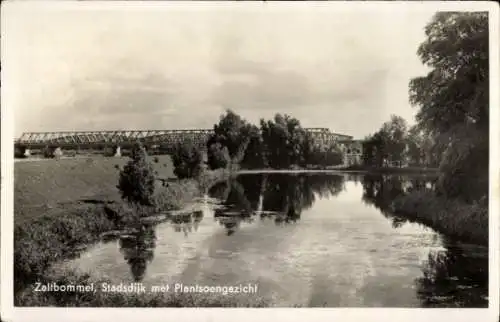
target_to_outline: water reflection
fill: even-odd
[[[192,213],[180,213],[182,214],[178,214],[171,216],[170,221],[175,232],[181,232],[187,237],[193,230],[193,217]]]
[[[154,250],[156,246],[156,237],[154,225],[146,224],[147,225],[142,225],[135,231],[129,234],[123,235],[119,238],[120,251],[123,255],[125,260],[129,265],[134,281],[139,282],[144,278],[147,266],[154,258]]]
[[[287,243],[283,243],[282,248],[272,248],[282,240],[290,238],[298,248],[293,263],[301,263],[299,257],[305,261],[315,262],[321,272],[327,267],[339,266],[343,272],[377,262],[371,253],[365,255],[367,245],[376,244],[384,253],[384,265],[392,260],[398,270],[407,250],[391,251],[383,239],[401,238],[396,231],[407,223],[408,219],[393,213],[390,206],[395,197],[419,189],[433,189],[435,179],[428,177],[416,177],[364,175],[299,175],[262,174],[258,175],[242,175],[214,186],[207,197],[197,202],[197,206],[189,210],[184,210],[170,217],[159,233],[165,233],[162,242],[167,251],[159,250],[163,257],[172,256],[171,260],[177,260],[170,246],[185,243],[186,250],[209,245],[211,250],[237,254],[224,261],[218,257],[197,259],[199,255],[191,257],[188,272],[193,275],[199,270],[209,275],[214,274],[222,279],[227,278],[227,271],[234,272],[262,256],[267,261],[281,253],[288,254]],[[483,307],[487,306],[488,282],[488,258],[487,248],[465,245],[446,239],[439,242],[444,249],[430,252],[424,262],[416,255],[412,265],[413,272],[408,281],[414,283],[416,291],[411,291],[413,301],[420,301],[422,307]],[[155,227],[151,223],[119,238],[120,251],[128,265],[135,281],[142,281],[154,256],[156,244]],[[363,187],[361,200],[349,201],[347,207],[358,207],[351,213],[344,203],[333,200],[320,203],[318,199],[332,199],[345,189],[344,181],[356,182]],[[331,218],[321,217],[321,222],[314,221],[314,216],[323,215],[326,208],[317,207],[321,204],[336,207],[336,215]],[[333,253],[335,264],[328,263],[328,251],[317,256],[318,249],[338,244],[337,253]],[[377,218],[374,223],[383,222],[380,226],[390,231],[372,229],[360,230],[358,226],[371,225],[373,216]],[[325,290],[321,299],[331,303],[331,298],[335,296]],[[271,274],[272,270],[255,266],[260,275]],[[247,278],[248,271],[240,271],[233,275],[240,279]],[[405,239],[419,244],[419,238],[416,234]],[[265,227],[267,221],[279,228],[271,231]],[[304,220],[309,216],[310,220],[302,231],[300,221]],[[253,223],[257,229],[243,233],[245,228]],[[327,283],[330,277],[321,277],[316,284]],[[397,276],[391,272],[387,276],[397,284]],[[368,209],[361,205],[361,201],[380,210]],[[288,230],[280,227],[293,227],[293,236],[288,236]],[[361,258],[372,258],[366,262],[354,260],[357,255]],[[389,228],[384,217],[392,223],[394,230]],[[369,290],[359,296],[370,297]],[[275,272],[271,280],[282,276]],[[343,234],[341,230],[347,231],[346,227],[353,233]],[[422,264],[421,273],[415,264]],[[305,212],[316,204],[316,208]],[[287,259],[276,263],[287,263]],[[299,281],[302,272],[296,276]]]
[[[363,194],[362,201],[367,204],[375,206],[381,213],[391,221],[394,228],[400,227],[409,220],[406,217],[399,216],[391,211],[391,202],[397,197],[412,192],[412,191],[433,190],[435,186],[436,178],[423,176],[411,177],[407,177],[395,175],[388,176],[386,175],[364,175],[361,180],[363,187]]]
[[[488,252],[486,247],[482,247],[471,245],[461,245],[452,241],[447,241],[445,246],[446,250],[438,252],[431,252],[423,267],[423,276],[416,280],[418,296],[424,307],[488,307],[488,302],[487,296],[488,292]]]
[[[291,224],[299,220],[303,211],[312,207],[317,198],[329,198],[336,195],[344,189],[344,176],[330,175],[302,175],[262,174],[260,175],[242,175],[229,181],[220,183],[212,188],[209,192],[210,196],[223,201],[224,207],[215,211],[215,218],[227,229],[227,235],[232,235],[240,226],[242,222],[253,222],[256,214],[262,219],[273,218],[276,225]]]
[[[487,307],[488,281],[488,251],[487,247],[472,245],[465,245],[449,239],[443,239],[444,250],[429,252],[427,260],[423,263],[422,276],[416,279],[417,293],[423,307]],[[406,178],[399,176],[373,176],[367,175],[362,178],[363,190],[363,202],[374,206],[379,209],[381,213],[391,221],[394,228],[399,228],[410,220],[392,212],[390,207],[392,200],[398,196],[415,190],[434,189],[436,179],[423,177]]]

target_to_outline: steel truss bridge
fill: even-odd
[[[117,147],[124,148],[129,148],[135,143],[140,142],[145,145],[147,149],[155,148],[170,151],[176,144],[189,141],[203,148],[204,148],[208,139],[214,132],[212,129],[184,129],[182,130],[121,130],[113,131],[49,132],[27,132],[22,134],[14,143],[17,152],[24,154],[26,150],[50,148],[53,149],[59,148],[63,150],[71,150],[75,149],[79,150],[94,149],[99,150],[109,148],[117,149]],[[310,133],[316,142],[320,144],[329,144],[338,141],[352,141],[352,136],[345,135],[331,132],[326,128],[307,128],[306,131]]]

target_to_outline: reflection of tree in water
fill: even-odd
[[[155,230],[153,225],[141,225],[138,231],[120,237],[120,250],[124,256],[124,258],[130,266],[131,271],[135,281],[138,282],[142,280],[145,274],[148,262],[152,261],[154,257],[154,250],[156,246],[156,239]]]
[[[432,189],[435,181],[425,177],[416,177],[406,178],[402,176],[394,175],[387,176],[381,175],[366,175],[362,177],[363,191],[362,201],[366,203],[375,206],[385,217],[390,218],[394,227],[399,227],[408,221],[406,218],[399,216],[391,211],[391,202],[397,197],[408,193],[417,190]]]
[[[191,212],[185,213],[175,214],[171,216],[169,220],[173,228],[174,232],[183,233],[187,237],[191,233],[198,230],[200,222],[203,220],[204,216],[203,210],[196,210]]]
[[[424,307],[448,307],[452,306],[465,307],[485,307],[488,301],[483,298],[488,294],[488,263],[487,250],[480,252],[466,250],[453,242],[445,239],[444,244],[446,251],[432,252],[428,255],[428,259],[424,264],[422,277],[416,280],[418,296]],[[425,177],[404,178],[400,176],[383,176],[365,175],[363,179],[363,201],[374,206],[380,210],[383,215],[391,219],[394,227],[398,227],[409,220],[393,213],[390,209],[391,202],[396,197],[402,194],[406,194],[414,190],[433,189],[435,185],[435,180]]]
[[[221,222],[228,231],[228,235],[233,234],[242,221],[251,221],[254,214],[259,213],[262,218],[272,216],[276,224],[293,223],[300,219],[303,210],[310,208],[315,201],[315,197],[325,198],[338,194],[343,190],[343,176],[293,175],[274,174],[270,175],[260,174],[262,175],[242,175],[233,180],[217,185],[210,190],[210,195],[225,201],[226,209],[216,210],[216,217],[224,218]]]
[[[424,264],[423,276],[416,280],[418,296],[424,307],[487,307],[488,301],[486,297],[488,294],[488,252],[486,247],[478,251],[478,247],[467,249],[447,240],[445,243],[446,251],[436,252],[430,252],[428,259]]]
[[[301,212],[312,207],[316,200],[316,196],[322,198],[326,198],[339,194],[343,189],[343,176],[309,175],[273,175],[268,177],[268,186],[264,193],[264,209],[270,211],[275,211],[290,217],[300,217]]]
[[[182,214],[177,214],[172,216],[170,220],[174,229],[175,232],[183,232],[187,238],[188,234],[192,232],[193,228],[193,221],[194,213],[180,213]],[[199,221],[202,219],[198,218],[198,223],[197,221],[196,226],[197,228]]]
[[[225,227],[228,236],[232,235],[240,226],[242,221],[250,222],[253,220],[252,215],[252,205],[247,197],[246,192],[241,184],[236,180],[230,180],[220,185],[224,188],[224,194],[217,196],[223,200],[224,200],[224,208],[215,209],[215,213],[214,216],[221,225]]]
[[[197,231],[198,229],[199,224],[202,220],[204,216],[203,211],[201,210],[197,210],[192,213],[193,223],[193,227],[194,231]]]

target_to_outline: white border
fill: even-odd
[[[490,194],[490,271],[489,280],[490,309],[402,309],[388,308],[286,309],[282,308],[262,309],[132,309],[35,308],[13,308],[13,284],[12,280],[13,268],[12,262],[13,258],[13,148],[13,98],[9,93],[9,84],[5,82],[6,76],[16,77],[9,74],[8,57],[2,52],[1,125],[2,148],[1,153],[2,188],[1,193],[1,225],[2,229],[1,240],[1,321],[34,321],[39,320],[64,321],[97,321],[111,318],[121,321],[151,320],[168,321],[237,321],[274,320],[280,318],[290,322],[311,320],[318,321],[377,321],[381,319],[385,321],[420,321],[427,320],[436,321],[445,319],[456,322],[463,321],[499,321],[499,272],[499,259],[500,231],[499,216],[500,176],[499,153],[500,141],[499,122],[500,118],[499,79],[499,8],[496,2],[444,2],[434,1],[416,2],[410,1],[306,2],[141,2],[91,1],[87,2],[57,1],[8,1],[2,3],[2,48],[4,48],[6,22],[9,12],[38,6],[46,9],[79,7],[83,10],[113,10],[117,8],[129,10],[229,10],[260,10],[264,6],[274,10],[305,10],[388,11],[405,10],[412,11],[431,8],[436,11],[488,11],[490,28]]]

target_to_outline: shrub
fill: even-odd
[[[69,211],[65,210],[63,214],[44,215],[32,221],[29,225],[17,224],[14,229],[14,285],[17,290],[21,289],[33,279],[41,276],[51,263],[74,253],[74,246],[78,244],[84,244],[97,239],[101,233],[116,228],[118,221],[110,217],[102,207],[82,206]]]
[[[309,165],[316,165],[325,167],[339,165],[343,163],[343,155],[341,151],[335,147],[321,148],[317,146],[310,148],[308,152],[305,156],[305,163]]]
[[[208,163],[209,167],[213,170],[221,168],[226,168],[230,162],[231,160],[228,149],[224,146],[219,143],[214,143],[209,147],[208,152]]]
[[[159,159],[156,155],[153,159],[154,163],[159,163]]]
[[[174,168],[174,173],[179,179],[192,178],[197,177],[201,173],[202,167],[203,156],[201,152],[195,145],[190,142],[184,143],[178,143],[175,148],[172,157]]]
[[[488,205],[486,196],[479,202],[468,204],[458,199],[453,199],[437,196],[432,192],[428,191],[418,191],[405,196],[400,196],[395,199],[391,206],[392,210],[396,213],[411,221],[418,222],[431,227],[435,230],[460,241],[476,243],[484,245],[488,245]]]
[[[53,158],[55,157],[54,153],[54,149],[48,146],[46,146],[42,151],[44,157],[47,158]]]
[[[26,158],[25,151],[23,149],[17,148],[14,151],[14,158]]]
[[[114,147],[110,146],[106,146],[104,149],[103,155],[106,157],[113,157],[115,155],[115,151]]]
[[[135,203],[146,206],[150,206],[153,205],[153,197],[155,186],[155,180],[154,169],[147,159],[147,153],[143,146],[139,144],[137,144],[132,151],[131,159],[120,172],[119,183],[117,187],[120,191],[123,199],[124,199],[131,203]]]

